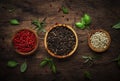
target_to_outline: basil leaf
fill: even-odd
[[[85,63],[89,62],[89,59],[87,59],[83,62]]]
[[[68,14],[69,12],[67,8],[63,7],[62,6],[62,10],[64,14]]]
[[[19,64],[15,61],[8,61],[7,65],[8,67],[12,67],[12,68],[17,66]]]
[[[35,28],[42,28],[39,21],[37,20],[33,20],[31,23],[37,27]]]
[[[36,26],[37,31],[38,30],[41,30],[43,32],[47,32],[43,29],[46,25],[46,22],[45,21],[47,17],[45,17],[40,23],[39,20],[33,20],[31,23]]]
[[[88,26],[91,22],[91,17],[87,14],[83,14],[85,15],[81,18],[80,22],[76,22],[75,25],[77,27],[81,29],[89,28],[89,26]]]
[[[48,62],[49,61],[43,60],[40,64],[41,67],[44,67]]]
[[[82,17],[80,22],[84,24],[85,25],[86,24],[84,18],[83,19]]]
[[[93,60],[93,57],[89,56],[89,58],[88,56],[89,60]]]
[[[25,61],[20,67],[20,71],[23,72],[25,72],[27,69],[27,63]]]
[[[53,63],[51,68],[53,73],[56,73],[56,68],[54,64]]]
[[[87,62],[91,63],[92,60],[93,62],[94,58],[93,56],[82,56],[83,59],[85,59],[84,63],[89,63]]]
[[[82,56],[83,59],[88,59],[90,57],[86,56]]]
[[[48,58],[44,58],[44,59],[40,64],[41,67],[43,67],[48,64],[49,68],[51,69],[53,73],[56,73],[56,67],[52,59]]]
[[[12,19],[11,21],[10,19],[10,24],[13,25],[19,25],[19,23],[17,19]]]
[[[78,22],[74,24],[76,25],[75,26],[81,29],[84,29],[85,27],[84,23]]]
[[[84,19],[85,25],[87,25],[91,23],[91,18],[88,14],[84,14],[83,21]]]
[[[120,29],[120,22],[118,23],[111,28]]]
[[[90,79],[92,79],[92,76],[90,72],[86,71],[84,73],[85,78]]]
[[[52,59],[51,58],[49,65],[53,73],[56,73],[56,67]]]

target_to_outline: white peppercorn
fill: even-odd
[[[106,33],[102,32],[98,31],[100,32],[95,32],[95,33],[91,35],[90,40],[90,42],[93,47],[98,49],[102,49],[106,48],[109,42],[109,38],[107,37]]]

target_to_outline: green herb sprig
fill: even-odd
[[[52,59],[50,58],[45,58],[41,61],[40,66],[43,67],[47,65],[48,65],[50,69],[51,69],[53,73],[56,73],[56,67]]]
[[[88,27],[88,24],[89,26],[91,22],[91,18],[88,14],[84,14],[84,15],[81,19],[80,21],[75,23],[75,26],[81,29],[86,29],[84,28]]]
[[[82,56],[83,59],[85,59],[84,63],[86,63],[94,61],[94,57],[92,56]]]
[[[46,16],[41,22],[38,20],[33,20],[31,23],[37,27],[35,28],[39,31],[40,30],[44,32],[46,32],[44,28],[46,26],[46,22],[44,21],[48,18]]]

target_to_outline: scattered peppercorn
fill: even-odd
[[[55,25],[59,24],[57,23],[56,21]]]
[[[50,4],[50,7],[52,7],[52,4]]]
[[[66,18],[67,21],[69,21],[69,18]]]

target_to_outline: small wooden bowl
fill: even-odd
[[[35,52],[38,46],[38,36],[34,30],[29,29],[25,28],[26,29],[21,29],[16,32],[12,38],[12,45],[16,52],[21,55],[30,55],[34,53],[32,52]],[[35,48],[31,51],[26,53],[22,52],[21,52],[18,50],[14,48],[13,41],[15,35],[20,31],[22,31],[23,30],[28,30],[33,33],[34,33],[34,34],[36,38],[36,44]]]
[[[109,47],[111,42],[111,38],[109,33],[106,31],[102,29],[97,29],[99,30],[92,30],[88,35],[88,44],[91,49],[96,52],[102,52],[106,51]],[[107,36],[109,40],[109,41],[106,48],[100,49],[98,49],[92,46],[90,38],[92,35],[93,34],[96,32],[104,32]]]
[[[46,34],[44,40],[45,49],[47,50],[50,55],[56,58],[62,59],[63,58],[69,57],[70,56],[76,51],[78,44],[78,38],[76,33],[74,29],[73,31],[73,28],[67,25],[63,24],[58,24],[56,25],[55,25],[50,29],[49,30]],[[75,41],[75,46],[73,50],[70,50],[72,51],[68,53],[70,54],[61,55],[55,54],[52,52],[51,53],[51,49],[50,51],[47,45],[47,41],[48,33],[53,29],[59,26],[60,26],[61,27],[62,26],[67,28],[71,30],[73,33],[75,37],[76,43]]]

